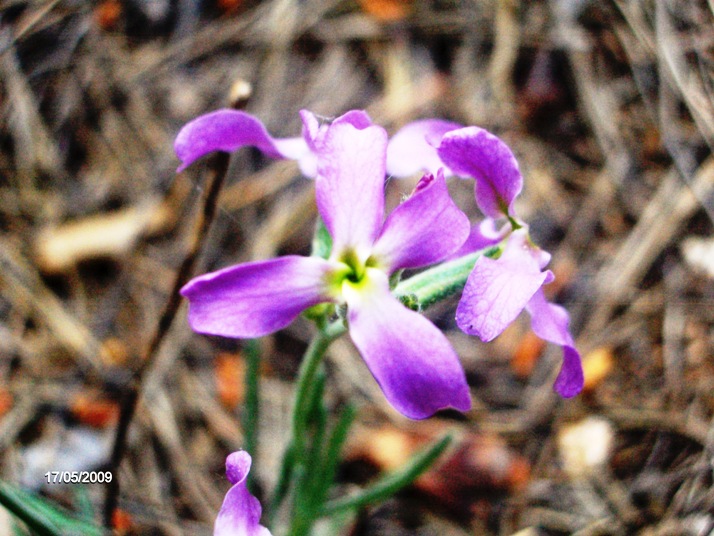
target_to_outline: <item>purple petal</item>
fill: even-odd
[[[384,176],[387,134],[380,126],[370,126],[360,130],[347,122],[333,124],[315,141],[318,148],[318,174],[316,182],[317,205],[324,222],[334,241],[333,251],[341,253],[353,249],[361,261],[365,261],[382,226],[384,213]]]
[[[251,465],[251,457],[246,451],[238,451],[229,455],[226,461],[226,474],[229,480],[233,485],[227,493],[214,525],[214,536],[271,536],[270,531],[259,524],[262,511],[259,501],[251,495],[246,486],[246,481]]]
[[[473,270],[468,278],[456,312],[456,320],[458,325],[465,333],[478,336],[485,342],[492,340],[502,332],[520,313],[534,294],[553,275],[548,271],[541,273],[537,257],[528,245],[525,230],[520,230],[512,234],[501,257],[496,260],[482,256],[477,260]]]
[[[351,110],[329,123],[320,124],[320,121],[315,114],[307,110],[301,110],[300,115],[303,122],[303,137],[312,151],[316,151],[315,140],[325,133],[331,124],[349,123],[360,131],[372,125],[371,119],[365,111],[359,110]]]
[[[527,309],[532,318],[531,322],[532,328],[536,335],[545,340],[561,346],[574,346],[574,342],[569,330],[569,316],[566,310],[562,307],[556,304],[548,303],[541,288],[539,291],[534,294],[527,304]]]
[[[531,317],[531,326],[535,334],[545,340],[563,347],[563,364],[554,386],[555,390],[563,397],[568,398],[576,395],[582,390],[584,379],[581,358],[575,347],[573,339],[569,331],[569,316],[566,310],[561,306],[547,302],[541,288],[532,297],[526,307]]]
[[[303,138],[273,139],[259,120],[246,112],[228,109],[222,109],[198,117],[184,126],[177,135],[174,146],[176,154],[182,163],[177,171],[182,171],[197,159],[209,153],[216,151],[232,152],[244,146],[255,146],[270,158],[283,158],[299,160],[311,152]]]
[[[503,240],[511,229],[511,224],[507,223],[498,230],[495,220],[487,218],[472,226],[468,237],[459,250],[450,257],[450,259],[455,259],[498,244]]]
[[[344,284],[343,290],[348,306],[348,318],[351,338],[392,406],[407,417],[415,419],[427,418],[440,409],[451,407],[466,412],[471,406],[469,391],[464,372],[456,354],[444,334],[423,316],[406,308],[390,294],[387,275],[380,270],[368,268],[365,280],[355,287]]]
[[[386,221],[376,242],[372,253],[375,259],[386,266],[390,273],[403,268],[415,268],[435,263],[442,260],[458,249],[468,236],[470,227],[469,220],[454,203],[449,194],[441,169],[436,179],[431,175],[425,175],[418,184],[412,196],[395,208]]]
[[[315,177],[317,174],[317,160],[315,140],[323,136],[330,125],[326,124],[321,125],[317,117],[311,112],[307,110],[301,110],[300,113],[303,123],[303,130],[302,128],[303,139],[309,149],[307,153],[302,154],[298,157],[300,170],[306,177]],[[372,124],[371,120],[366,112],[358,110],[352,110],[334,120],[332,124],[347,123],[352,125],[356,128],[361,130]]]
[[[372,121],[367,112],[360,110],[351,110],[334,120],[332,124],[348,123],[360,130],[362,130],[372,125]]]
[[[250,338],[262,336],[276,331],[288,325],[305,309],[318,303],[330,300],[327,287],[330,272],[334,269],[333,265],[325,260],[312,257],[287,256],[270,260],[241,264],[195,278],[181,289],[181,294],[190,300],[189,322],[193,330],[200,333],[239,338]]]
[[[317,173],[317,157],[315,153],[311,152],[307,152],[301,156],[298,160],[298,165],[301,172],[305,177],[312,178],[316,177]]]
[[[311,111],[302,109],[299,113],[303,123],[302,135],[312,152],[316,151],[315,140],[320,133],[321,127],[319,120]]]
[[[390,140],[387,152],[387,174],[399,177],[406,177],[421,171],[436,174],[439,169],[445,167],[436,150],[444,134],[450,131],[462,128],[459,124],[438,119],[426,119],[410,123],[401,128]],[[452,175],[448,169],[445,174]]]
[[[574,347],[568,346],[563,346],[563,363],[559,373],[554,384],[554,389],[558,394],[564,398],[570,398],[575,396],[582,391],[584,383],[584,376],[581,359],[580,355]]]
[[[487,217],[497,218],[507,215],[515,217],[512,204],[521,190],[523,181],[516,159],[509,147],[500,139],[486,130],[476,127],[469,127],[445,133],[437,152],[441,160],[457,174],[476,178],[475,196],[478,206]]]

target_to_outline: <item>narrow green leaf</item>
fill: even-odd
[[[323,400],[326,383],[326,376],[324,368],[320,364],[315,374],[313,382],[308,391],[306,406],[306,418],[305,423],[306,427],[312,426],[315,422],[319,421],[321,412],[325,412]],[[303,433],[309,433],[306,428]]]
[[[349,404],[344,409],[330,436],[327,446],[324,453],[324,461],[322,465],[318,481],[320,485],[315,494],[315,511],[319,510],[322,506],[327,496],[328,492],[334,481],[338,466],[340,462],[342,448],[347,438],[349,430],[356,416],[356,410],[353,405]]]
[[[322,449],[327,431],[328,412],[325,405],[321,403],[313,409],[310,421],[310,435],[309,445],[304,462],[299,466],[303,470],[300,481],[296,480],[296,484],[294,497],[293,530],[297,527],[302,527],[297,533],[301,533],[308,530],[315,518],[314,514],[318,507],[317,500],[317,490],[320,485],[320,467],[323,462]]]
[[[255,339],[250,339],[245,341],[243,351],[247,364],[245,379],[246,392],[245,407],[243,418],[243,422],[245,445],[245,450],[255,459],[257,455],[258,444],[259,401],[260,361],[260,348],[259,341]],[[252,490],[254,489],[254,472],[250,472],[248,476],[247,487]]]
[[[77,513],[77,517],[82,520],[91,522],[94,519],[95,509],[90,496],[87,486],[77,486],[75,493],[75,497],[73,504]]]
[[[448,434],[423,451],[417,454],[399,470],[386,475],[369,487],[357,494],[331,501],[325,504],[320,513],[321,516],[331,516],[349,509],[356,509],[372,503],[380,502],[387,499],[409,485],[432,465],[452,441],[452,436]]]
[[[79,520],[73,517],[69,513],[47,500],[4,482],[0,482],[0,503],[29,527],[34,534],[41,536],[100,536],[106,533],[104,529],[91,523]]]
[[[271,525],[281,505],[289,490],[292,477],[293,479],[295,464],[295,448],[294,444],[290,444],[284,453],[273,497],[266,514],[269,526]]]

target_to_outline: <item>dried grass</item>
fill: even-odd
[[[404,2],[411,14],[395,22],[381,22],[351,2],[279,0],[246,3],[178,1],[77,2],[10,0],[0,8],[0,391],[0,475],[60,498],[66,492],[27,477],[22,458],[30,445],[45,445],[49,465],[61,463],[51,447],[73,429],[90,427],[72,412],[73,395],[91,392],[115,402],[155,330],[175,273],[192,235],[195,206],[203,197],[204,163],[176,176],[171,140],[184,121],[225,104],[234,82],[248,81],[254,89],[246,110],[259,116],[276,136],[297,134],[301,107],[332,117],[350,108],[364,108],[391,131],[414,118],[440,116],[493,129],[513,146],[525,171],[526,189],[519,209],[532,222],[538,243],[555,254],[551,265],[561,281],[553,298],[569,308],[580,348],[595,360],[609,354],[614,364],[581,398],[562,402],[550,391],[559,351],[549,347],[527,378],[517,379],[509,362],[526,329],[520,322],[489,347],[453,331],[453,307],[435,311],[462,356],[473,386],[474,409],[464,420],[436,419],[434,426],[457,427],[466,441],[475,432],[495,434],[531,465],[527,486],[497,490],[468,486],[457,509],[419,491],[364,513],[353,534],[578,534],[707,534],[714,530],[714,310],[711,278],[686,262],[679,246],[686,238],[711,236],[714,213],[714,170],[710,153],[714,139],[714,9],[709,2],[654,1]],[[225,488],[221,466],[227,451],[241,446],[240,410],[228,411],[217,400],[213,359],[220,351],[239,352],[239,344],[191,335],[180,311],[148,374],[119,475],[123,483],[119,506],[132,517],[132,533],[208,534]],[[306,251],[314,208],[308,184],[290,163],[268,163],[246,150],[233,158],[216,220],[203,253],[202,270],[287,252]],[[292,375],[310,331],[302,321],[264,342],[262,449],[255,466],[262,482],[270,486],[284,436]],[[346,396],[362,402],[362,426],[391,426],[418,436],[424,424],[406,422],[389,409],[349,343],[338,343],[329,362],[335,403]],[[567,423],[601,415],[612,424],[616,437],[606,465],[588,476],[568,477],[561,469],[556,439]],[[469,188],[453,184],[453,195],[471,207]],[[98,438],[111,437],[114,421],[94,425]],[[104,489],[94,485],[89,494],[99,513]],[[390,180],[390,195],[398,197],[410,185]],[[121,217],[142,214],[122,227]]]

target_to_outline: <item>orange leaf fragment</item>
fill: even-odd
[[[218,0],[218,7],[224,12],[231,12],[238,9],[242,4],[244,0]]]
[[[216,358],[215,364],[216,382],[218,397],[221,403],[226,409],[233,410],[244,401],[245,395],[245,387],[244,383],[245,373],[245,362],[239,355],[230,353],[220,353]]]
[[[85,393],[79,393],[72,398],[70,405],[70,410],[74,418],[84,424],[97,428],[104,428],[116,422],[119,414],[119,406],[117,402],[109,400],[93,395]]]
[[[527,378],[532,372],[547,343],[541,339],[532,331],[528,331],[521,339],[513,355],[511,362],[511,369],[516,376],[520,378]]]
[[[520,456],[514,455],[510,462],[506,475],[505,481],[508,489],[520,491],[525,489],[530,480],[531,474],[531,466],[528,460]]]
[[[130,529],[132,529],[134,525],[132,518],[129,513],[124,510],[120,509],[116,509],[113,513],[112,518],[112,525],[114,530],[121,534],[128,533]]]
[[[101,357],[106,365],[117,367],[125,366],[129,359],[129,349],[124,341],[116,337],[109,337],[102,342],[101,349]]]
[[[610,373],[614,365],[614,358],[611,347],[600,347],[586,354],[582,359],[584,378],[584,391],[591,391],[601,383]]]
[[[393,22],[403,19],[408,16],[412,9],[412,0],[358,0],[363,11],[374,18],[382,22]]]
[[[94,13],[95,19],[99,27],[105,30],[110,30],[116,27],[122,14],[122,6],[119,0],[105,0],[96,7]]]
[[[0,417],[4,416],[8,411],[12,408],[14,401],[12,394],[4,387],[0,387]]]

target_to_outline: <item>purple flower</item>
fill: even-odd
[[[313,115],[303,111],[304,141],[316,158],[316,194],[318,210],[333,241],[330,258],[290,256],[238,265],[198,277],[183,287],[182,294],[190,300],[189,321],[195,332],[241,338],[260,337],[289,325],[303,310],[320,303],[346,304],[350,336],[390,403],[404,415],[415,419],[426,418],[441,408],[452,407],[465,412],[470,408],[470,397],[464,373],[456,354],[443,333],[423,316],[405,307],[390,292],[389,275],[404,268],[416,268],[439,262],[457,251],[469,234],[469,220],[451,201],[442,173],[423,177],[412,194],[384,220],[384,188],[387,136],[384,130],[363,120],[366,116],[359,111],[346,114],[329,125],[319,126]]]
[[[271,536],[270,531],[259,524],[262,510],[260,503],[255,497],[251,495],[246,486],[246,481],[251,465],[251,456],[245,451],[238,451],[229,455],[226,460],[226,475],[232,486],[227,493],[214,525],[214,536]]]
[[[400,177],[422,170],[433,172],[440,167],[444,167],[447,173],[476,179],[475,194],[478,206],[487,217],[496,219],[506,215],[513,216],[513,202],[522,189],[523,181],[514,155],[505,143],[493,134],[478,127],[467,127],[437,119],[415,121],[404,127],[393,136],[388,149],[387,173]]]
[[[214,151],[233,152],[244,146],[252,146],[257,148],[270,158],[297,160],[302,173],[309,177],[314,177],[318,171],[313,140],[321,128],[315,116],[308,112],[301,112],[304,124],[301,137],[278,139],[271,137],[261,121],[248,113],[230,109],[222,109],[198,117],[184,126],[178,134],[174,144],[175,151],[182,163],[176,171],[181,172],[199,158]],[[359,128],[372,124],[369,116],[363,111],[353,110],[338,119],[350,123]]]
[[[424,171],[436,174],[444,165],[437,153],[437,148],[442,138],[447,132],[461,128],[460,124],[437,119],[428,119],[411,122],[398,131],[390,140],[387,153],[387,173],[399,177],[404,177]],[[444,174],[451,175],[450,170],[446,169]]]
[[[528,235],[528,226],[517,218],[513,204],[524,184],[515,156],[504,142],[486,130],[476,127],[466,127],[438,120],[422,120],[407,125],[393,137],[388,150],[388,172],[399,177],[421,169],[430,170],[440,165],[456,175],[475,178],[475,199],[486,219],[472,229],[470,236],[456,255],[460,256],[486,247],[502,244],[499,258],[479,257],[466,283],[456,314],[457,325],[467,334],[476,335],[486,342],[496,337],[525,309],[530,313],[532,330],[540,337],[563,347],[564,357],[562,366],[554,387],[562,397],[571,397],[579,393],[583,384],[583,372],[580,358],[569,330],[569,316],[562,307],[546,302],[541,286],[553,281],[554,275],[548,270],[543,271],[551,256],[533,244]]]

